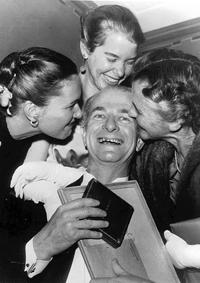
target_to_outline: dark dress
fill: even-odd
[[[5,122],[5,117],[0,117],[0,140],[1,144],[0,149],[0,175],[1,179],[0,184],[0,191],[1,195],[0,200],[0,283],[8,283],[41,282],[66,282],[66,278],[72,261],[74,252],[73,247],[55,257],[41,274],[29,279],[24,271],[25,257],[25,245],[46,223],[46,215],[42,203],[36,204],[31,201],[25,201],[15,197],[14,192],[10,187],[10,181],[13,173],[17,167],[23,163],[27,152],[34,138],[30,138],[22,140],[14,140],[10,135]]]

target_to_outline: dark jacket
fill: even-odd
[[[59,282],[66,282],[67,275],[70,268],[74,252],[73,247],[67,251],[60,254],[54,258],[43,272],[31,279],[28,278],[26,272],[24,272],[25,256],[25,245],[46,223],[46,215],[42,203],[36,204],[31,201],[26,201],[15,198],[14,193],[9,186],[12,174],[17,167],[22,164],[29,148],[33,140],[32,138],[17,141],[12,138],[9,133],[5,121],[5,117],[0,117],[0,139],[1,143],[0,150],[0,174],[1,178],[0,187],[0,257],[0,282],[5,283],[11,282],[14,283],[36,282],[40,283]]]
[[[149,141],[138,154],[134,157],[130,174],[130,179],[136,179],[140,185],[148,205],[159,230],[162,234],[165,229],[169,229],[169,224],[198,217],[200,217],[200,134],[198,134],[195,139],[185,160],[181,173],[180,179],[177,188],[177,193],[175,202],[174,204],[170,198],[170,174],[169,167],[173,160],[175,148],[169,143],[165,141]]]

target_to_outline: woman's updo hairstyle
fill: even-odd
[[[20,105],[24,102],[28,100],[41,107],[47,105],[50,98],[59,95],[58,89],[62,88],[64,82],[69,80],[69,81],[74,79],[74,75],[78,75],[76,66],[69,58],[55,51],[41,47],[32,47],[21,52],[14,52],[7,56],[0,64],[0,85],[8,89],[12,93],[11,106],[9,109],[12,114],[16,113]],[[6,113],[6,109],[1,106],[1,112]]]

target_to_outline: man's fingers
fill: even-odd
[[[102,233],[97,231],[87,230],[78,230],[77,236],[77,240],[84,239],[101,239],[102,237]]]
[[[73,226],[78,229],[95,229],[104,228],[108,227],[109,223],[106,221],[101,220],[97,220],[83,219],[85,220],[80,220],[73,223]]]
[[[93,206],[97,206],[101,203],[97,200],[96,200],[89,198],[78,198],[78,199],[71,201],[63,205],[63,209],[69,210],[83,207]]]
[[[78,220],[80,220],[88,218],[97,218],[97,220],[100,220],[106,216],[106,212],[100,209],[92,207],[88,208],[85,207],[85,208],[76,209],[67,211],[64,212],[62,217],[64,222],[66,220],[67,221],[71,219]]]

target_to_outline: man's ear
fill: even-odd
[[[136,146],[136,150],[137,152],[141,150],[145,143],[144,142],[141,138],[138,138]]]
[[[25,115],[29,121],[33,121],[38,120],[38,119],[40,115],[40,108],[34,104],[34,103],[30,101],[26,101],[24,104],[24,111]]]
[[[183,120],[181,119],[179,119],[173,122],[170,122],[169,125],[169,129],[171,132],[175,132],[179,131],[182,127],[183,123]]]
[[[89,58],[88,57],[90,53],[90,52],[86,44],[84,39],[81,39],[80,42],[80,48],[82,56],[85,60]]]

